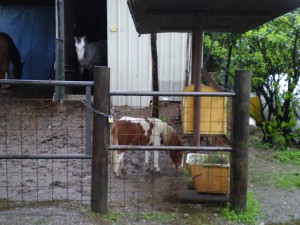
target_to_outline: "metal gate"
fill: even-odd
[[[138,152],[158,150],[163,152],[180,150],[188,152],[209,152],[214,151],[231,152],[231,185],[230,202],[237,205],[245,203],[247,176],[247,136],[249,108],[250,86],[246,88],[242,85],[236,89],[238,95],[231,93],[180,92],[176,93],[166,92],[145,92],[109,91],[110,83],[109,69],[104,67],[95,67],[95,82],[40,81],[18,81],[14,80],[6,81],[1,80],[1,84],[60,86],[75,86],[86,87],[86,96],[83,104],[77,99],[74,106],[67,107],[71,99],[65,99],[63,104],[59,103],[53,103],[51,98],[43,98],[36,92],[33,99],[21,104],[24,98],[16,99],[9,98],[9,95],[2,95],[0,100],[3,107],[0,112],[1,125],[0,138],[0,156],[1,178],[0,182],[1,200],[6,202],[13,201],[38,201],[64,199],[79,201],[85,203],[90,203],[94,212],[106,213],[109,207],[122,207],[125,211],[128,206],[128,201],[134,201],[133,206],[140,210],[148,206],[154,207],[154,195],[161,190],[155,190],[155,186],[147,184],[147,178],[141,177],[146,183],[135,183],[129,194],[125,192],[127,184],[126,179],[118,180],[112,175],[109,160],[109,151],[132,149]],[[110,124],[107,119],[111,114],[118,115],[117,111],[111,113],[110,98],[114,96],[138,97],[155,95],[162,96],[192,96],[197,97],[220,96],[235,97],[233,106],[234,116],[234,128],[231,133],[233,141],[232,146],[184,146],[180,147],[166,146],[155,147],[151,146],[110,146]],[[142,185],[146,185],[146,199],[153,199],[144,206],[140,195],[143,189]],[[248,75],[241,73],[237,79],[241,83],[250,84],[244,81]],[[66,138],[61,147],[58,141],[62,135]],[[79,146],[73,143],[70,138],[81,140]],[[91,88],[94,84],[93,105],[91,103]],[[47,100],[51,107],[44,107],[42,102]],[[15,147],[8,147],[14,141],[20,144]],[[93,125],[91,125],[91,114],[93,110]],[[16,102],[15,107],[11,109],[12,101]],[[25,92],[21,92],[20,96],[25,97]],[[61,131],[66,131],[66,134],[59,135]],[[86,118],[84,123],[75,121],[82,121],[82,118]],[[74,112],[79,118],[72,117]],[[148,181],[155,181],[155,176]],[[75,113],[78,109],[82,113]],[[122,194],[117,197],[116,193]]]
[[[91,105],[91,89],[94,82],[52,81],[6,80],[1,80],[0,84],[12,86],[7,93],[0,93],[0,102],[1,106],[0,113],[0,165],[1,169],[0,182],[0,198],[3,203],[14,202],[34,202],[65,199],[85,203],[90,203],[90,189],[91,161],[92,157],[91,150],[91,110],[82,105],[80,99],[74,100],[67,96],[59,102],[53,100],[53,87],[65,87],[69,86],[81,88],[85,88],[85,94],[81,96],[87,105]]]
[[[92,168],[93,174],[98,172],[98,176],[93,177],[92,186],[92,209],[94,212],[107,213],[108,207],[123,207],[123,212],[130,211],[133,205],[139,212],[148,207],[141,203],[148,199],[152,199],[150,203],[153,211],[155,203],[154,198],[165,190],[155,189],[155,176],[149,179],[143,172],[142,177],[143,182],[135,184],[126,193],[126,187],[131,186],[126,183],[127,177],[121,182],[112,177],[111,170],[108,170],[108,151],[133,150],[142,152],[146,150],[151,151],[155,150],[164,151],[177,151],[179,150],[187,152],[231,152],[230,181],[230,193],[226,201],[230,201],[235,208],[243,208],[246,202],[247,188],[247,152],[249,113],[250,85],[251,76],[249,71],[237,71],[235,79],[235,90],[237,94],[230,92],[215,93],[201,92],[179,92],[175,93],[167,92],[146,92],[114,91],[109,90],[110,85],[109,70],[104,68],[98,68],[98,76],[94,77],[95,81],[94,104],[95,109],[102,113],[94,115],[93,138],[93,161]],[[141,99],[144,96],[180,96],[207,97],[226,96],[230,98],[235,96],[232,109],[230,113],[234,114],[231,123],[235,129],[231,130],[232,141],[229,146],[223,146],[222,144],[218,146],[182,146],[178,147],[170,146],[110,146],[109,124],[108,119],[110,116],[110,98],[113,96],[137,97]],[[149,191],[149,185],[147,180],[153,181]],[[133,180],[138,179],[138,176],[133,174]],[[141,167],[137,166],[136,171],[141,171]],[[121,191],[121,199],[116,197]],[[132,204],[128,208],[128,202],[135,202]],[[162,197],[157,199],[159,202],[163,201]],[[145,198],[142,197],[142,193],[146,194]],[[211,107],[215,100],[211,100]],[[127,114],[125,105],[125,116]],[[148,188],[144,191],[143,187]],[[114,114],[122,114],[118,112]],[[217,201],[221,198],[217,197]]]

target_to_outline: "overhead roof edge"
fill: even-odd
[[[300,6],[300,0],[263,0],[244,0],[237,3],[235,0],[155,0],[126,0],[136,29],[139,34],[170,32],[189,32],[199,24],[200,18],[202,21],[204,31],[228,32],[237,33],[242,33],[255,28],[280,16],[296,9]]]

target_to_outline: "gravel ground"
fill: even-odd
[[[46,202],[26,204],[5,205],[1,204],[0,211],[0,224],[56,224],[60,225],[67,224],[145,224],[228,224],[235,224],[224,220],[220,216],[220,211],[222,207],[216,206],[203,206],[195,204],[174,204],[170,202],[159,202],[159,208],[155,212],[161,212],[165,215],[176,213],[175,220],[169,220],[162,218],[158,219],[143,217],[143,213],[148,209],[142,209],[138,212],[134,206],[129,206],[125,208],[113,208],[107,216],[102,216],[91,212],[89,205],[77,204],[71,202],[61,201],[55,201],[53,202]],[[262,213],[256,224],[265,225],[296,225],[300,224],[300,189],[287,190],[276,186],[272,180],[274,175],[278,172],[286,171],[295,172],[300,170],[290,165],[283,164],[270,160],[271,150],[266,153],[262,150],[250,149],[249,168],[249,177],[250,181],[249,188],[255,195],[261,205]],[[121,215],[121,220],[116,219],[117,215]],[[151,206],[148,212],[153,212]],[[113,215],[112,211],[119,213]]]
[[[249,174],[250,182],[249,189],[255,193],[255,195],[260,203],[263,213],[259,221],[262,224],[276,224],[280,223],[287,224],[300,224],[300,189],[295,187],[295,188],[286,189],[278,186],[276,183],[277,178],[285,174],[300,174],[300,168],[296,166],[280,163],[272,158],[274,152],[271,150],[261,150],[251,148],[249,156]]]

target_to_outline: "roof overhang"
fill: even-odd
[[[128,0],[128,4],[137,32],[141,34],[167,32],[189,32],[199,25],[200,19],[203,26],[203,31],[242,33],[255,28],[271,20],[295,9],[300,7],[300,0]]]

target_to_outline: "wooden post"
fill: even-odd
[[[195,86],[195,92],[200,92],[201,90],[201,68],[203,65],[203,56],[202,51],[203,39],[203,35],[202,18],[200,18],[199,26],[197,27],[193,30],[192,45],[192,82]],[[194,134],[193,145],[198,146],[200,146],[200,107],[201,101],[200,97],[195,97],[194,108]]]
[[[235,74],[235,91],[236,95],[234,99],[233,141],[233,148],[231,164],[231,183],[230,200],[231,206],[234,210],[238,212],[246,210],[247,198],[248,167],[248,150],[249,128],[249,106],[251,86],[251,72],[246,70],[237,70]]]
[[[108,151],[110,136],[110,125],[106,116],[101,115],[97,113],[93,113],[93,140],[92,149],[93,153],[92,166],[92,173],[91,196],[91,207],[93,212],[97,212],[103,214],[107,214],[108,188]],[[109,92],[110,88],[110,69],[106,67],[95,66],[94,71],[94,102],[93,107],[97,110],[108,115],[110,114],[110,96]]]
[[[158,69],[158,64],[157,45],[157,35],[156,33],[152,33],[151,36],[151,47],[152,65],[152,90],[155,91],[159,91]],[[151,117],[159,118],[159,96],[153,96],[152,105],[152,113]]]

